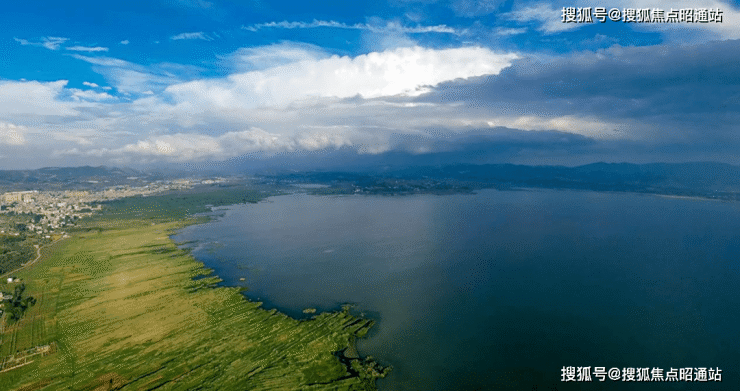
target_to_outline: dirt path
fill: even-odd
[[[6,277],[15,273],[35,263],[40,259],[41,255],[41,251],[42,249],[58,242],[65,238],[63,236],[58,239],[57,239],[46,245],[37,247],[37,257],[31,261],[18,268],[8,272],[0,276],[0,279],[6,278]]]

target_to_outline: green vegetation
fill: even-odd
[[[90,219],[70,237],[43,248],[41,260],[18,272],[17,276],[25,281],[25,292],[37,300],[17,322],[9,322],[6,314],[0,323],[0,359],[6,363],[0,370],[0,390],[184,390],[201,389],[224,390],[324,390],[374,390],[374,380],[387,372],[370,359],[344,354],[347,350],[354,351],[354,341],[364,336],[374,322],[354,317],[348,310],[319,314],[308,320],[299,321],[245,299],[238,288],[216,287],[220,279],[169,240],[170,234],[195,220],[177,218],[202,210],[204,201],[214,205],[233,201],[235,196],[252,203],[260,198],[257,193],[228,189],[215,193],[215,199],[200,193],[138,198],[107,204],[104,215]],[[0,291],[10,288],[0,283]]]
[[[195,189],[188,191],[174,192],[170,194],[144,197],[140,196],[119,199],[102,203],[105,213],[95,217],[88,221],[88,226],[93,226],[100,221],[108,221],[112,218],[120,220],[137,219],[146,219],[163,222],[183,219],[196,213],[202,213],[211,210],[206,205],[216,206],[246,203],[255,203],[270,195],[277,194],[277,191],[271,188],[246,188],[242,186],[236,187]]]
[[[25,284],[16,284],[12,295],[12,299],[8,301],[7,308],[7,312],[10,314],[9,317],[11,321],[16,321],[20,320],[23,315],[28,307],[35,305],[36,299],[31,296],[26,296],[24,299],[23,295],[25,288]]]
[[[38,244],[44,240],[38,238],[29,236],[20,232],[18,236],[0,234],[0,275],[3,275],[27,262],[35,257],[36,252],[34,245]]]
[[[42,216],[28,213],[18,213],[11,212],[0,214],[0,246],[0,277],[36,257],[36,253],[35,246],[45,244],[51,241],[42,236],[28,231],[28,225],[39,221]]]

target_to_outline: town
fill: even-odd
[[[49,240],[55,235],[66,235],[65,229],[74,226],[76,221],[85,216],[89,216],[102,208],[101,203],[126,197],[155,195],[170,191],[189,189],[197,185],[205,185],[221,183],[227,180],[221,178],[212,179],[191,179],[157,180],[142,186],[119,185],[99,191],[83,190],[45,191],[35,190],[7,192],[0,196],[0,214],[4,215],[0,220],[0,235],[18,236],[22,233],[29,235],[37,235]]]

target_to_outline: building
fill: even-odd
[[[2,201],[5,203],[21,202],[22,200],[22,193],[18,192],[11,192],[9,193],[5,193],[2,197]]]
[[[38,193],[37,189],[32,191],[12,192],[4,193],[1,200],[5,203],[21,202],[23,201],[28,202],[32,202],[34,198]]]
[[[85,197],[89,196],[89,192],[87,191],[67,191],[66,194],[71,197]]]

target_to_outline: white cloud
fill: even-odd
[[[380,33],[388,33],[390,32],[412,34],[425,33],[442,33],[460,35],[464,32],[445,25],[423,26],[424,25],[410,26],[404,26],[395,22],[389,22],[385,25],[360,23],[350,24],[334,21],[313,20],[312,22],[290,22],[286,21],[255,24],[248,26],[242,26],[242,29],[254,32],[266,28],[293,29],[328,28],[350,29],[363,30]]]
[[[64,80],[52,82],[45,82],[29,81],[25,82],[5,81],[0,81],[0,117],[32,115],[43,116],[49,115],[60,116],[69,116],[78,114],[75,103],[61,101],[60,98],[63,93],[68,81]]]
[[[47,37],[42,39],[42,46],[43,46],[48,49],[53,50],[58,50],[59,46],[68,40],[68,38],[58,37]]]
[[[210,159],[221,160],[252,153],[267,153],[290,152],[301,150],[315,151],[330,148],[339,148],[346,145],[351,145],[350,141],[342,137],[338,132],[316,131],[294,136],[289,136],[267,132],[258,128],[252,128],[247,130],[228,132],[220,136],[212,136],[194,133],[180,133],[156,136],[134,142],[117,149],[95,149],[86,151],[68,150],[64,154],[85,154],[99,156],[116,156],[126,158],[146,157],[155,160],[167,160],[179,162]]]
[[[499,28],[495,31],[497,35],[506,36],[517,35],[522,34],[527,32],[529,30],[526,28]]]
[[[505,1],[499,0],[456,0],[452,2],[451,7],[456,14],[467,17],[473,17],[491,14],[497,10]]]
[[[69,40],[68,38],[58,37],[43,37],[40,42],[32,42],[28,40],[24,39],[14,38],[14,40],[22,45],[38,46],[46,48],[52,50],[58,50],[62,44]]]
[[[550,114],[512,115],[513,110],[465,106],[466,96],[460,96],[460,102],[443,103],[421,102],[415,97],[446,82],[499,73],[519,57],[512,53],[497,53],[485,48],[432,49],[411,47],[375,52],[353,57],[331,55],[320,48],[308,45],[283,43],[262,47],[240,49],[225,59],[249,70],[225,77],[184,82],[173,74],[178,68],[174,64],[145,67],[115,58],[71,55],[91,64],[118,89],[136,93],[138,98],[128,102],[105,93],[99,84],[86,81],[82,84],[97,90],[68,89],[66,80],[52,83],[28,82],[0,83],[0,119],[36,129],[30,142],[46,136],[57,151],[50,157],[70,161],[94,161],[121,164],[169,161],[174,162],[230,159],[238,156],[292,153],[350,148],[360,153],[374,154],[400,148],[395,136],[408,134],[429,137],[427,133],[431,128],[441,135],[500,126],[528,130],[558,130],[598,138],[626,138],[628,125],[605,122],[601,119]],[[0,134],[0,143],[26,143],[29,131],[15,129],[11,139],[10,130]],[[40,128],[34,124],[35,116],[49,114],[68,117],[52,119]],[[430,150],[430,145],[421,145],[413,151],[420,153]]]
[[[114,99],[114,97],[106,93],[100,93],[90,90],[69,89],[71,98],[75,101],[102,101],[107,100]]]
[[[60,141],[65,142],[72,142],[81,146],[88,146],[93,145],[93,141],[97,136],[97,132],[85,129],[74,129],[71,131],[61,131],[57,130],[55,131],[49,132],[51,137],[58,142]]]
[[[375,52],[353,58],[335,56],[319,59],[312,58],[311,54],[306,55],[307,59],[263,70],[235,74],[223,79],[198,80],[170,86],[165,90],[183,109],[199,111],[206,110],[225,110],[287,104],[309,98],[348,98],[356,96],[367,98],[398,95],[417,96],[429,90],[430,86],[455,79],[497,74],[509,65],[518,55],[495,53],[488,49],[477,47],[438,50],[414,47],[382,52]]]
[[[114,85],[118,91],[127,94],[142,94],[148,91],[162,91],[166,86],[183,81],[177,74],[184,73],[194,73],[193,67],[181,66],[174,64],[157,64],[149,66],[144,66],[115,58],[105,57],[95,57],[85,56],[78,54],[73,54],[70,56],[94,65],[93,70],[98,73],[102,74],[110,84]],[[105,89],[111,88],[103,87]]]
[[[516,86],[530,77],[534,80],[546,69],[572,69],[571,64],[542,59],[542,66],[519,66],[498,86],[496,75],[515,61],[518,55],[497,53],[485,48],[430,49],[413,47],[377,51],[354,57],[332,55],[320,47],[305,44],[283,43],[273,45],[240,49],[221,59],[223,68],[237,71],[229,76],[204,79],[200,70],[174,64],[141,65],[114,58],[67,52],[67,56],[85,61],[125,98],[118,99],[104,92],[112,88],[86,81],[82,84],[91,90],[68,88],[66,82],[0,82],[0,142],[4,156],[15,144],[37,152],[25,154],[30,162],[55,156],[67,162],[134,163],[153,161],[222,160],[245,155],[277,154],[345,148],[364,153],[377,153],[400,148],[420,153],[434,150],[434,141],[470,132],[491,133],[502,131],[499,127],[532,131],[554,130],[578,134],[592,139],[673,140],[678,135],[655,119],[634,118],[620,114],[621,104],[607,104],[611,111],[580,107],[586,100],[555,94],[544,98],[534,92],[531,100],[525,92],[549,87],[561,80],[559,72],[553,72],[552,85],[548,80]],[[629,49],[623,48],[568,54],[583,57],[574,63],[599,65],[600,58],[614,51],[614,62],[630,62],[652,51],[659,53],[670,46],[645,47],[637,54],[618,54]],[[493,34],[510,35],[539,26],[494,30]],[[397,141],[409,135],[432,140],[417,144]],[[640,108],[640,101],[628,93],[620,102]],[[16,38],[20,44],[43,46],[41,42],[32,43]],[[439,94],[418,95],[430,90],[439,90]],[[584,104],[598,106],[599,98]],[[677,115],[666,109],[665,118]],[[609,38],[598,34],[594,39],[605,40]],[[729,42],[721,50],[732,51]],[[457,80],[483,76],[480,80]],[[2,164],[19,164],[5,159]],[[559,21],[559,9],[553,17]],[[56,147],[57,155],[48,153]]]
[[[191,32],[189,33],[182,33],[171,37],[170,39],[173,40],[189,40],[196,39],[208,41],[212,41],[215,39],[208,35],[203,32]]]
[[[58,153],[79,156],[91,156],[125,162],[144,160],[153,161],[221,160],[246,154],[264,154],[319,150],[349,147],[361,153],[379,153],[392,149],[391,134],[417,132],[418,127],[428,123],[438,126],[457,109],[439,113],[437,104],[408,102],[407,99],[446,81],[498,73],[518,56],[511,54],[500,54],[478,47],[438,50],[414,47],[350,57],[330,56],[318,48],[287,44],[266,47],[240,50],[230,57],[259,69],[218,79],[204,79],[171,85],[164,92],[158,91],[129,103],[119,103],[123,113],[107,110],[111,122],[93,126],[108,129],[135,129],[161,135],[131,140],[131,135],[123,135],[112,140],[100,139],[89,150],[77,146]],[[129,63],[102,57],[87,60],[100,66],[131,67]],[[388,102],[377,99],[388,96]],[[207,129],[210,135],[199,134]]]
[[[140,141],[134,144],[129,144],[114,153],[118,153],[122,152],[130,154],[149,156],[162,156],[171,157],[178,161],[199,160],[211,156],[217,156],[222,155],[222,150],[216,139],[207,135],[193,134],[176,134],[174,135],[167,135]]]
[[[122,45],[127,45],[131,42],[128,40],[124,40],[119,43]]]
[[[27,142],[24,136],[26,129],[24,126],[18,126],[10,123],[0,122],[0,144],[13,145],[23,145]]]
[[[227,66],[239,71],[248,71],[259,70],[302,61],[314,61],[331,56],[325,50],[317,46],[302,43],[285,42],[276,44],[256,47],[241,48],[230,55],[222,58],[228,62]]]
[[[106,57],[90,57],[77,54],[73,54],[72,57],[88,62],[92,64],[97,65],[113,67],[130,67],[136,65],[127,61],[114,58]]]
[[[349,139],[344,137],[340,132],[328,132],[330,131],[318,132],[315,131],[301,134],[301,136],[295,139],[295,143],[297,144],[296,149],[312,151],[328,148],[333,148],[337,149],[346,146],[352,146],[353,144]]]
[[[538,3],[517,8],[505,15],[510,19],[515,21],[524,23],[529,22],[540,22],[541,24],[538,30],[548,34],[558,33],[564,31],[576,29],[586,24],[568,23],[563,23],[561,18],[562,12],[562,8],[558,9],[547,3]]]
[[[221,160],[246,154],[266,154],[343,148],[348,147],[362,153],[380,153],[393,149],[392,134],[413,133],[423,126],[465,126],[448,121],[452,117],[465,117],[457,108],[448,108],[441,113],[437,104],[408,102],[409,97],[417,95],[441,83],[457,79],[496,74],[518,57],[513,54],[499,54],[483,48],[474,47],[438,50],[413,47],[352,57],[329,56],[322,51],[309,47],[302,51],[300,45],[283,44],[237,51],[242,60],[261,70],[240,73],[219,79],[204,79],[171,85],[163,93],[157,92],[124,105],[124,113],[114,116],[121,120],[105,126],[112,129],[146,129],[150,134],[165,133],[160,135],[102,145],[96,142],[94,148],[85,150],[77,146],[63,153],[126,161],[156,161]],[[122,65],[114,59],[95,58],[96,63]],[[207,128],[210,135],[201,134]]]
[[[39,45],[41,44],[31,42],[25,39],[21,39],[16,37],[14,37],[14,40],[24,46],[31,45]]]
[[[92,47],[81,46],[77,45],[79,46],[66,47],[65,49],[71,51],[92,52],[106,52],[110,49],[106,47],[98,47],[100,46]]]
[[[502,117],[490,119],[486,122],[489,127],[505,127],[530,131],[544,131],[555,130],[568,133],[572,133],[596,139],[618,139],[629,138],[635,136],[635,132],[630,132],[631,128],[628,124],[609,122],[596,118],[589,118],[574,116],[559,116],[555,117],[537,116],[528,115],[530,116],[506,117]]]

